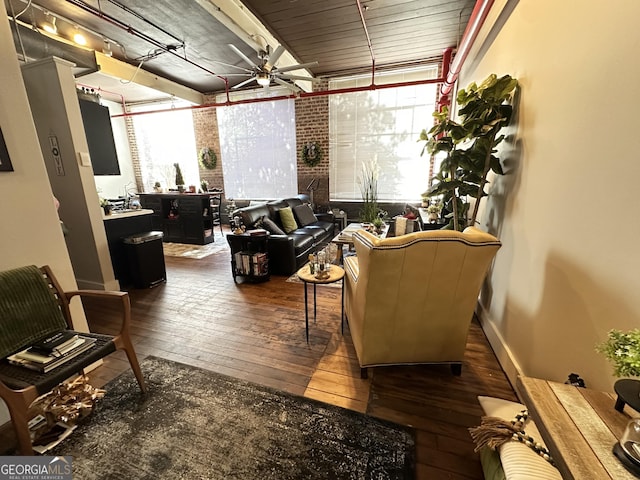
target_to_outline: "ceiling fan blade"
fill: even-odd
[[[297,92],[301,92],[302,90],[294,84],[290,83],[287,82],[277,77],[272,77],[273,81],[274,81],[280,85],[284,86],[297,93]]]
[[[284,47],[281,46],[283,45],[279,45],[274,52],[270,55],[268,60],[265,66],[268,70],[271,70],[275,65],[280,57],[285,51]]]
[[[318,66],[318,62],[316,62],[318,61],[300,64],[278,68],[272,73],[280,72],[282,73],[294,70],[308,68]]]
[[[257,64],[256,64],[251,60],[233,44],[228,44],[229,47],[239,56],[248,64],[252,66],[254,68],[259,68]]]
[[[246,85],[255,80],[255,76],[251,78],[246,80],[230,88],[235,89],[240,88]]]
[[[281,78],[289,80],[299,80],[316,82],[320,82],[322,80],[321,79],[313,77],[307,77],[303,76],[293,75],[281,74],[283,75],[277,75]]]

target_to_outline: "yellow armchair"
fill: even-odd
[[[345,310],[352,338],[364,379],[367,367],[404,364],[449,363],[454,374],[460,375],[468,331],[481,286],[491,262],[501,244],[495,237],[474,227],[469,227],[463,232],[438,230],[418,232],[397,237],[382,239],[362,230],[354,233],[353,238],[357,256],[345,257]]]

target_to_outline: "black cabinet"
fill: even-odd
[[[170,193],[162,194],[140,194],[140,201],[143,208],[153,210],[152,221],[153,229],[164,232],[164,241],[171,242],[193,244],[207,244],[215,241],[214,230],[215,221],[211,206],[212,198],[217,195],[217,199],[222,194],[211,194]]]

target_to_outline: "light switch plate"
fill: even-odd
[[[88,152],[78,152],[79,161],[81,166],[91,166],[91,162],[90,155]]]

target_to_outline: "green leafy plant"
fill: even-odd
[[[456,100],[459,107],[459,122],[450,119],[448,109],[433,114],[436,120],[435,126],[428,131],[423,130],[420,135],[420,140],[425,142],[421,155],[427,152],[432,155],[444,152],[447,157],[441,162],[440,170],[431,180],[431,186],[422,196],[430,197],[442,196],[444,206],[450,213],[446,216],[451,220],[446,228],[462,230],[467,226],[475,224],[481,199],[488,194],[484,191],[489,171],[499,174],[504,174],[499,158],[495,156],[496,148],[504,139],[504,135],[497,136],[501,129],[509,123],[512,113],[512,106],[507,103],[518,84],[517,80],[508,75],[499,78],[493,73],[478,86],[475,82],[458,92]],[[472,214],[468,216],[470,206],[469,197],[476,199]]]
[[[362,162],[362,173],[359,179],[359,183],[361,194],[363,201],[363,206],[360,212],[360,221],[371,223],[377,218],[380,210],[378,206],[378,196],[377,187],[379,171],[379,168],[376,160],[372,160],[368,163]]]
[[[442,204],[440,203],[431,203],[426,209],[427,213],[434,214],[440,214],[442,209]]]
[[[614,369],[614,375],[619,377],[630,376],[640,376],[640,329],[634,329],[627,332],[623,332],[619,330],[613,329],[608,332],[608,340],[596,346],[596,351],[602,354],[613,363]]]
[[[184,181],[183,177],[179,163],[174,163],[174,165],[176,173],[175,182],[176,180],[176,186],[179,186],[184,185]]]

